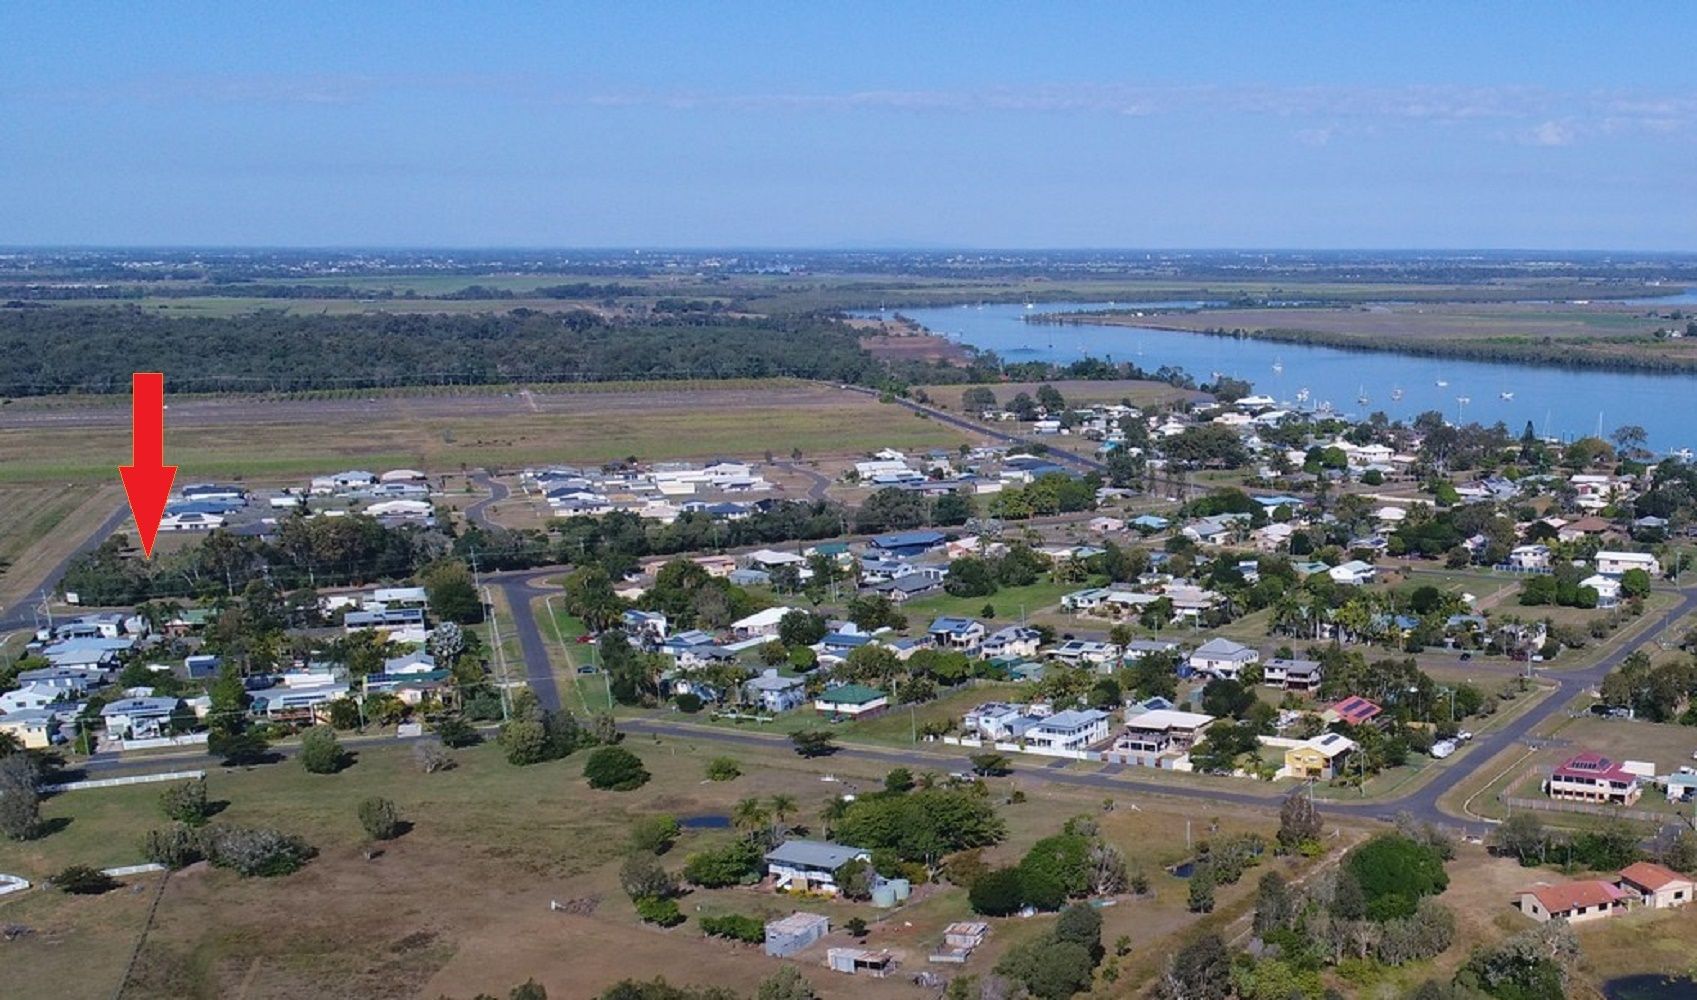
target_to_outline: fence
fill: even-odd
[[[194,745],[201,745],[207,743],[210,734],[204,733],[195,733],[171,737],[148,739],[134,739],[118,741],[122,750],[154,749]]]
[[[203,770],[173,772],[149,774],[43,785],[41,790],[47,792],[59,792],[162,782],[203,778],[207,773]]]
[[[1690,822],[1684,817],[1673,813],[1557,800],[1504,796],[1501,800],[1511,808],[1526,809],[1539,811],[1573,813],[1612,818],[1617,817],[1660,825],[1672,821]]]

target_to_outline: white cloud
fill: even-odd
[[[1532,145],[1554,147],[1571,145],[1576,139],[1576,130],[1570,124],[1551,120],[1539,123],[1523,133],[1524,139]]]

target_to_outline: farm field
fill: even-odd
[[[960,432],[860,394],[790,380],[725,385],[647,383],[579,392],[553,387],[464,395],[366,394],[329,399],[201,398],[168,401],[166,460],[182,466],[179,477],[229,476],[255,478],[297,477],[355,462],[382,467],[413,466],[436,472],[476,466],[511,467],[544,462],[599,462],[633,455],[649,460],[792,453],[851,453],[887,447],[918,449],[955,446],[967,439]],[[0,414],[0,483],[116,479],[112,468],[130,455],[128,411],[115,400],[87,404],[13,405]]]
[[[249,879],[196,865],[169,878],[125,996],[467,996],[480,991],[502,993],[529,974],[560,995],[588,995],[625,976],[722,985],[747,993],[778,965],[749,948],[700,938],[697,921],[705,913],[781,916],[797,905],[758,888],[698,891],[681,900],[690,921],[670,932],[640,926],[616,879],[631,819],[649,813],[722,816],[743,796],[790,793],[801,808],[792,823],[812,826],[817,805],[832,791],[881,781],[848,761],[828,765],[842,782],[822,785],[817,769],[790,754],[739,753],[746,775],[728,783],[702,781],[707,753],[679,740],[628,740],[655,778],[632,793],[592,792],[581,779],[582,757],[516,769],[492,745],[457,752],[458,768],[428,776],[418,775],[407,746],[366,747],[341,775],[309,775],[294,760],[247,770],[216,770],[208,777],[211,799],[227,803],[216,822],[273,826],[308,838],[321,852],[302,872],[277,880]],[[1217,816],[1190,816],[1154,802],[1105,812],[1096,798],[1037,785],[1026,789],[1027,801],[1002,807],[1010,836],[986,854],[991,863],[1009,863],[1072,814],[1095,812],[1106,836],[1151,878],[1153,893],[1104,910],[1104,940],[1131,934],[1134,954],[1149,955],[1155,942],[1197,920],[1186,911],[1184,882],[1164,870],[1187,857],[1186,838],[1247,829],[1270,835],[1273,819],[1220,810]],[[95,898],[34,891],[0,902],[0,921],[25,924],[34,932],[7,946],[7,982],[22,995],[111,996],[160,876],[141,876],[132,887]],[[159,819],[157,785],[67,793],[48,800],[45,812],[59,828],[8,858],[7,867],[35,880],[70,863],[113,864],[138,860],[138,836]],[[960,890],[922,886],[911,904],[872,928],[869,947],[890,947],[914,970],[949,921],[968,915]],[[822,944],[795,959],[825,998],[925,996],[900,975],[881,981],[830,975],[818,967]],[[368,860],[354,807],[372,793],[392,796],[413,828]],[[1005,948],[1046,926],[1042,919],[997,921],[990,942],[964,971],[986,971]],[[1214,920],[1229,920],[1253,894],[1254,875],[1222,889]],[[663,859],[674,870],[688,852],[735,835],[730,830],[694,830]],[[810,901],[799,905],[836,916],[877,915],[867,907]],[[588,914],[550,912],[549,901],[584,900]]]
[[[110,483],[91,489],[87,484],[58,482],[0,483],[0,606],[8,606],[28,596],[46,577],[52,568],[68,555],[123,502],[123,494],[114,469]]]
[[[1090,404],[1095,403],[1116,404],[1129,397],[1134,406],[1147,407],[1202,398],[1204,394],[1175,387],[1164,382],[1122,379],[1094,381],[1084,380],[1059,380],[1047,383],[1031,382],[990,383],[975,385],[934,385],[915,387],[929,397],[932,405],[945,410],[960,411],[962,392],[972,388],[988,388],[994,393],[999,403],[1004,404],[1022,392],[1035,396],[1037,389],[1044,384],[1052,385],[1070,403]]]

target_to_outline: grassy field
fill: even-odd
[[[856,453],[888,447],[916,450],[957,445],[967,439],[956,430],[852,392],[788,381],[713,387],[651,383],[598,392],[512,391],[502,394],[439,395],[371,394],[322,401],[227,398],[172,402],[167,418],[167,460],[182,466],[179,477],[238,476],[256,479],[296,478],[352,464],[448,471],[468,467],[513,467],[542,462],[599,462],[633,455],[649,460],[774,454]],[[0,484],[116,479],[113,467],[128,458],[130,445],[127,411],[113,400],[84,407],[9,407],[0,421]]]
[[[1027,586],[1004,588],[987,597],[958,597],[942,594],[912,599],[899,606],[901,613],[909,617],[911,626],[919,628],[938,616],[980,617],[986,605],[994,607],[999,617],[1009,619],[1017,617],[1023,608],[1025,615],[1029,616],[1057,605],[1063,595],[1085,588],[1086,584],[1057,583],[1046,579]]]
[[[828,794],[879,782],[878,769],[848,761],[808,764],[788,752],[738,751],[746,776],[725,784],[703,781],[704,762],[721,751],[679,740],[632,739],[655,779],[635,793],[591,792],[580,777],[581,757],[521,769],[509,766],[491,745],[458,752],[455,770],[418,774],[406,746],[365,747],[349,770],[330,776],[309,775],[293,761],[208,775],[209,792],[223,807],[217,822],[273,826],[307,837],[321,852],[301,873],[275,880],[246,880],[198,865],[168,879],[126,997],[466,996],[479,991],[501,993],[531,975],[562,996],[590,995],[624,976],[723,985],[747,994],[779,965],[750,948],[701,939],[696,923],[702,914],[735,912],[769,919],[795,909],[795,903],[757,888],[696,891],[681,901],[690,921],[668,933],[639,925],[616,880],[630,821],[645,814],[724,815],[744,796],[792,795],[801,809],[791,823],[807,826]],[[1185,908],[1184,882],[1164,870],[1189,856],[1186,840],[1239,829],[1271,834],[1274,818],[1224,809],[1201,816],[1151,801],[1105,813],[1097,796],[1019,782],[992,782],[998,802],[1020,786],[1028,801],[1002,807],[1010,836],[987,854],[992,863],[1010,863],[1072,814],[1096,813],[1105,835],[1151,878],[1153,894],[1103,909],[1105,941],[1126,933],[1142,955],[1197,920]],[[39,889],[0,901],[0,921],[28,926],[32,933],[6,946],[7,993],[75,998],[111,996],[161,879],[142,875],[124,889],[101,897],[72,897]],[[36,879],[71,863],[111,864],[136,861],[140,833],[159,822],[157,785],[65,793],[45,803],[55,831],[8,854],[5,869]],[[920,968],[948,922],[968,915],[961,890],[926,886],[890,917],[853,904],[809,900],[803,907],[842,919],[857,914],[874,921],[868,947],[894,949],[908,969]],[[927,997],[902,975],[883,980],[831,976],[818,966],[822,945],[797,959],[823,997]],[[376,793],[393,798],[413,828],[369,860],[355,814],[358,801]],[[1043,919],[996,921],[990,944],[964,970],[985,972],[1006,948],[1046,927]],[[727,830],[689,831],[663,862],[674,870],[688,853],[735,835]],[[1219,919],[1243,908],[1253,891],[1254,874],[1219,892]],[[548,901],[587,900],[588,915],[550,912]],[[838,783],[821,784],[819,770],[835,772]]]
[[[54,482],[0,484],[0,605],[9,605],[26,597],[43,582],[50,569],[71,552],[122,503],[123,494],[114,473],[111,482],[91,489],[88,485]]]
[[[999,403],[1005,404],[1021,392],[1034,396],[1041,384],[1051,384],[1069,403],[1088,404],[1093,403],[1116,404],[1128,398],[1134,406],[1146,407],[1205,397],[1203,393],[1180,389],[1163,382],[1141,380],[1075,381],[1062,380],[1049,383],[993,383],[978,385],[936,385],[919,387],[939,409],[960,411],[963,391],[973,388],[988,388],[994,393]]]

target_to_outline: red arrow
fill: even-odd
[[[138,372],[132,375],[132,464],[119,469],[136,523],[144,555],[150,558],[178,466],[163,465],[164,431],[163,374]]]

